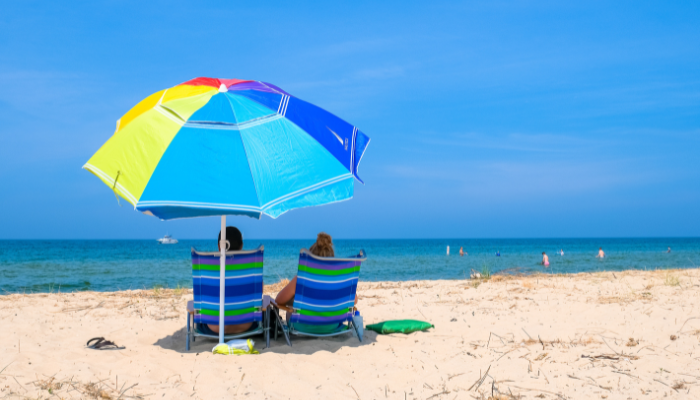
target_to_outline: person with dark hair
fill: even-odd
[[[226,226],[226,234],[227,248],[223,251],[239,251],[243,249],[243,239],[240,230],[232,226]],[[253,322],[226,326],[224,332],[226,334],[233,334],[245,332],[253,326]],[[210,324],[205,325],[215,334],[219,334],[219,325]],[[219,251],[222,251],[221,246],[221,232],[219,232],[217,243]]]
[[[229,245],[225,251],[238,251],[242,250],[243,246],[243,242],[242,235],[239,229],[235,227],[231,226],[226,226],[226,238]],[[221,245],[220,247],[221,237],[221,232],[219,232],[217,242],[219,245],[219,251],[221,251]]]

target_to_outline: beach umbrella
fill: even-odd
[[[82,167],[98,177],[118,195],[133,205],[137,211],[165,220],[207,216],[222,216],[222,243],[226,243],[225,233],[226,215],[243,215],[259,219],[264,214],[275,218],[292,209],[333,203],[353,198],[354,180],[362,181],[358,175],[358,168],[370,139],[351,124],[320,108],[293,96],[275,85],[259,81],[200,77],[158,92],[144,99],[118,120],[114,134]],[[225,254],[222,250],[221,271],[223,280]]]
[[[269,83],[231,79],[197,78],[182,84],[152,94],[130,110],[118,121],[115,133],[92,157],[84,166],[139,211],[165,220],[177,218],[222,215],[245,215],[259,219],[263,213],[275,218],[291,209],[326,204],[349,199],[353,196],[353,179],[359,180],[358,167],[369,141],[368,137],[353,126],[323,109],[297,98]]]

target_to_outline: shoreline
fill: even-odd
[[[657,273],[661,272],[679,274],[688,271],[700,271],[700,266],[689,266],[691,267],[670,268],[636,269],[589,271],[566,273],[556,273],[552,271],[525,273],[518,273],[517,271],[526,267],[509,268],[495,272],[490,272],[490,277],[484,278],[427,279],[403,280],[387,280],[367,281],[359,280],[358,293],[362,284],[373,284],[388,283],[397,284],[415,282],[434,282],[487,281],[492,280],[496,281],[545,277],[561,278],[603,274],[648,273]],[[138,289],[94,290],[84,290],[60,291],[60,284],[57,290],[26,292],[12,292],[1,288],[0,296],[21,295],[61,294],[84,293],[110,293],[152,291],[187,291],[191,292],[192,288],[181,286],[170,287],[163,285],[157,284],[150,288],[146,287]],[[263,293],[268,294],[277,291],[289,282],[289,278],[282,278],[277,282],[264,285]],[[473,270],[481,275],[483,271]]]
[[[700,396],[700,367],[700,268],[650,271],[635,270],[554,275],[542,274],[522,276],[496,275],[484,280],[432,280],[361,282],[358,286],[359,306],[365,325],[385,320],[409,318],[430,321],[436,328],[412,334],[379,335],[367,330],[363,344],[351,336],[328,339],[294,338],[290,348],[280,339],[265,350],[262,337],[254,338],[259,355],[231,356],[211,355],[215,341],[199,339],[185,352],[185,304],[191,297],[191,289],[158,289],[103,292],[0,294],[0,320],[6,333],[0,349],[0,398],[144,398],[216,398],[236,396],[242,398],[324,398],[469,399],[501,394],[502,398],[583,398],[625,399],[638,396],[689,398]],[[95,351],[84,348],[87,340],[101,335],[127,348],[119,351]],[[279,285],[265,285],[265,293],[274,295]]]

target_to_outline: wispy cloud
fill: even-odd
[[[3,89],[0,93],[0,101],[16,111],[40,118],[48,116],[56,120],[75,119],[74,115],[103,104],[84,100],[88,97],[95,96],[105,89],[106,83],[96,76],[47,70],[23,70],[15,69],[0,72],[0,85]]]
[[[376,80],[386,80],[402,78],[411,70],[417,67],[415,62],[409,64],[399,65],[393,64],[359,68],[347,72],[332,79],[323,79],[305,80],[293,82],[284,85],[285,89],[294,90],[307,90],[321,88],[333,88],[342,89],[346,91],[349,89],[357,91],[367,91],[367,87],[357,85],[376,85]]]
[[[594,162],[579,161],[575,162],[552,161],[528,162],[504,161],[474,162],[469,161],[444,163],[437,165],[393,165],[387,167],[388,175],[393,175],[395,179],[411,182],[413,186],[422,186],[432,197],[452,200],[458,202],[465,199],[478,199],[487,202],[505,198],[526,200],[564,198],[581,195],[601,194],[614,189],[625,189],[664,181],[668,176],[662,171],[639,170],[640,160],[629,159],[612,161]]]
[[[458,134],[432,135],[423,137],[419,140],[428,145],[432,145],[499,150],[542,153],[558,153],[575,152],[579,153],[583,150],[591,150],[612,145],[614,141],[609,139],[603,140],[599,138],[585,138],[573,135],[551,134],[536,134],[514,133],[502,135],[488,135],[480,133],[456,133]]]
[[[41,164],[54,163],[60,160],[72,160],[78,169],[82,164],[74,159],[88,158],[113,132],[114,123],[120,116],[114,114],[114,98],[105,95],[109,90],[108,85],[93,76],[45,70],[5,70],[0,73],[0,86],[4,88],[0,93],[0,121],[3,125],[3,144],[0,148],[0,159],[17,167],[34,166]],[[0,175],[12,172],[7,170],[0,171]]]
[[[384,67],[366,68],[354,72],[352,75],[355,79],[360,80],[385,79],[390,78],[395,78],[402,77],[405,73],[407,66],[388,66]]]
[[[468,200],[483,203],[509,201],[557,201],[594,196],[608,196],[613,193],[628,193],[639,190],[651,193],[660,187],[696,180],[700,173],[686,167],[692,162],[692,148],[697,147],[696,131],[684,131],[622,130],[618,132],[597,131],[591,134],[567,135],[514,133],[499,135],[487,135],[482,133],[434,134],[406,144],[397,156],[380,167],[381,180],[390,181],[395,195],[407,190],[412,196],[438,198],[453,204]],[[657,147],[658,152],[649,147],[648,143],[659,143],[661,137],[673,138],[667,143],[669,148],[684,142],[689,150],[672,153],[674,162],[670,162],[668,149]]]
[[[390,47],[396,44],[397,40],[396,38],[373,38],[371,39],[343,41],[334,43],[327,45],[308,48],[306,52],[311,53],[315,56],[335,57],[361,54],[379,51]]]

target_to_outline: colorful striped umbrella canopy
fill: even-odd
[[[354,179],[360,181],[358,167],[370,139],[355,127],[323,109],[295,97],[276,86],[265,82],[231,79],[197,78],[146,97],[118,121],[115,133],[92,157],[84,166],[139,211],[165,220],[177,218],[222,215],[244,215],[260,219],[262,213],[274,218],[292,209],[327,204],[353,198]]]

